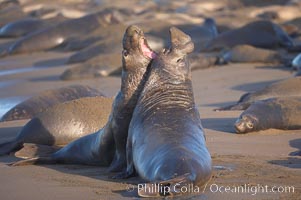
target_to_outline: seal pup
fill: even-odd
[[[148,66],[151,61],[156,55],[150,48],[142,30],[136,26],[129,26],[124,34],[123,43],[122,62],[123,64],[121,82],[121,88],[114,100],[108,122],[103,128],[96,132],[80,138],[70,143],[55,153],[48,157],[34,158],[13,163],[12,165],[36,164],[40,164],[44,163],[48,164],[53,163],[80,164],[110,166],[108,171],[122,171],[126,166],[126,144],[129,124],[140,93],[143,87],[148,71]]]
[[[53,145],[60,146],[65,145],[76,139],[88,134],[92,133],[102,128],[106,123],[111,110],[113,99],[105,97],[86,97],[58,104],[40,113],[39,113],[24,126],[15,138],[5,143],[0,144],[0,156],[22,148],[24,143],[32,143],[52,146]]]
[[[264,48],[270,48],[283,47],[288,48],[294,46],[293,40],[284,32],[280,26],[272,22],[268,21],[255,21],[237,29],[232,30],[224,32],[219,35],[210,41],[203,50],[206,51],[213,51],[222,49],[227,48],[231,48],[237,45],[244,44],[250,45],[255,47]]]
[[[255,92],[246,93],[241,96],[238,102],[233,105],[231,105],[215,109],[215,111],[230,110],[244,110],[248,108],[252,103],[258,100],[262,100],[275,97],[299,96],[301,96],[301,77],[292,77],[294,78],[289,78],[282,81],[277,82],[267,86],[262,89]]]
[[[235,123],[235,128],[237,133],[245,133],[263,130],[270,129],[270,128],[287,130],[300,129],[301,127],[301,97],[281,97],[279,98],[272,98],[264,100],[254,102],[250,107],[241,114]]]
[[[25,119],[29,119],[33,117],[38,113],[56,104],[65,102],[83,97],[87,97],[104,96],[104,94],[97,90],[88,86],[82,85],[73,85],[64,87],[57,89],[47,90],[42,92],[36,96],[34,96],[18,104],[5,113],[0,120],[0,122]]]
[[[191,71],[185,56],[193,51],[194,45],[190,37],[175,27],[170,28],[171,48],[167,50],[163,50],[152,63],[148,79],[141,93],[135,109],[133,115],[130,125],[127,143],[127,170],[119,174],[114,178],[126,178],[135,174],[135,169],[139,176],[148,181],[153,182],[157,182],[171,185],[180,182],[172,182],[175,180],[182,180],[181,184],[191,184],[202,186],[210,179],[212,167],[211,164],[211,157],[206,146],[204,132],[202,127],[199,113],[194,100],[191,77]]]

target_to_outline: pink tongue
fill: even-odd
[[[151,51],[144,43],[144,41],[141,41],[141,49],[144,55],[148,57],[149,58],[153,59],[157,57],[155,56],[157,56],[155,52]]]

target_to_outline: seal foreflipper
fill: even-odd
[[[22,149],[19,150],[14,153],[15,156],[21,158],[27,159],[28,158],[41,157],[45,157],[49,156],[53,153],[57,151],[58,151],[59,147],[55,146],[44,145],[38,144],[28,143],[24,143]]]
[[[0,156],[3,155],[8,154],[13,151],[15,150],[19,150],[22,146],[22,143],[18,142],[15,141],[17,140],[13,140],[0,144]]]
[[[32,158],[18,161],[10,163],[7,164],[10,166],[21,166],[28,165],[45,164],[53,164],[57,163],[57,160],[52,158],[53,157],[34,157],[36,158]]]

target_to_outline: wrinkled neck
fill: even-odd
[[[122,72],[121,87],[120,91],[121,91],[124,97],[124,100],[127,101],[134,97],[138,98],[139,93],[142,91],[145,81],[146,72],[147,68],[146,67],[144,68],[137,69],[134,71],[124,71]]]
[[[159,102],[160,104],[165,103],[171,106],[172,105],[180,106],[186,109],[191,108],[195,106],[191,80],[188,75],[188,77],[181,76],[181,77],[174,75],[170,74],[163,70],[154,69],[151,74],[144,88],[141,98],[143,102]]]

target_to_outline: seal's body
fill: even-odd
[[[285,80],[277,82],[267,86],[264,88],[255,92],[243,94],[240,99],[236,104],[216,109],[217,111],[226,110],[244,110],[248,108],[253,102],[270,98],[278,97],[299,96],[301,96],[301,77],[296,77],[292,78],[286,79]]]
[[[286,130],[293,129],[301,129],[301,97],[283,97],[281,98],[272,98],[255,102],[246,110],[242,113],[238,119],[235,124],[235,128],[238,133],[245,133],[273,128],[276,129],[282,129]]]
[[[39,158],[35,158],[18,162],[12,165],[34,164],[43,163],[61,163],[78,164],[110,166],[109,171],[122,171],[126,165],[126,144],[129,124],[140,93],[144,85],[146,75],[149,63],[155,54],[149,47],[142,31],[137,26],[131,26],[126,29],[123,41],[123,62],[121,88],[114,100],[108,122],[103,128],[93,134],[87,135],[72,142],[49,157]]]
[[[103,127],[107,122],[111,109],[113,99],[105,97],[86,97],[63,103],[54,106],[38,114],[25,125],[13,140],[0,144],[0,155],[7,154],[15,150],[19,150],[23,145],[25,143],[31,143],[43,145],[50,145],[63,146],[85,135],[95,132]]]
[[[5,113],[2,117],[0,121],[8,121],[26,119],[30,119],[39,113],[42,112],[48,108],[57,104],[62,103],[80,98],[85,97],[105,96],[101,92],[89,86],[83,85],[73,85],[55,89],[47,90],[42,92],[37,95],[30,98],[18,104]]]
[[[136,107],[130,124],[127,145],[127,172],[116,177],[127,177],[132,175],[135,169],[142,178],[148,181],[163,181],[167,182],[171,179],[188,174],[187,179],[183,182],[190,183],[202,186],[211,178],[211,158],[206,146],[204,132],[201,123],[200,116],[194,101],[191,78],[191,73],[186,58],[186,54],[193,51],[193,44],[190,37],[175,27],[170,29],[172,46],[170,50],[165,50],[153,61],[149,77],[141,94]]]

